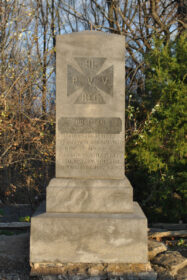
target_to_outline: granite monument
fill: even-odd
[[[51,180],[47,188],[46,212],[39,215],[35,215],[31,220],[30,259],[31,265],[48,263],[54,266],[66,263],[147,263],[147,220],[138,204],[133,201],[133,192],[131,184],[124,175],[124,133],[125,121],[124,117],[125,99],[125,42],[123,36],[116,35],[93,31],[85,31],[79,33],[75,33],[57,36],[56,85],[56,177]]]

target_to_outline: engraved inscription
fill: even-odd
[[[67,65],[67,96],[74,94],[78,89],[82,89],[81,93],[75,101],[75,104],[104,104],[107,97],[107,95],[113,96],[113,66],[109,67],[100,73],[98,73],[105,62],[106,58],[100,57],[89,57],[91,58],[83,57],[75,57],[75,60],[80,69],[81,69],[82,73],[80,72],[71,65]]]
[[[123,151],[123,138],[122,134],[118,135],[96,134],[72,134],[68,133],[62,135],[61,150],[61,157],[63,158],[63,162],[61,166],[64,170],[97,170],[97,172],[104,170],[111,170],[111,171],[115,168],[119,170],[124,168],[123,160],[124,162]]]
[[[82,118],[73,118],[61,117],[58,122],[58,127],[59,131],[63,134],[64,133],[88,133],[107,134],[119,134],[122,130],[122,120],[119,118]]]

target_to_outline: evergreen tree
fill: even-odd
[[[153,48],[145,58],[146,68],[146,78],[145,89],[148,97],[145,101],[148,107],[152,107],[152,110],[148,113],[143,129],[138,133],[135,132],[133,139],[127,145],[127,165],[129,168],[129,175],[134,183],[138,199],[143,200],[146,212],[149,217],[154,218],[162,216],[166,220],[174,221],[184,220],[186,208],[185,201],[187,201],[187,104],[187,43],[186,36],[184,35],[175,40],[165,44],[165,40],[155,39]],[[133,163],[136,162],[136,167]]]

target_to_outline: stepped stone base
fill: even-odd
[[[55,178],[51,180],[47,188],[47,200],[46,211],[58,213],[58,212],[69,213],[116,213],[133,212],[133,190],[131,185],[126,176],[124,179],[118,180],[110,180],[88,179]]]
[[[78,213],[45,213],[40,215],[34,216],[31,220],[30,258],[31,266],[38,263],[50,263],[54,264],[73,263],[147,263],[147,221],[145,216],[138,204],[134,202],[134,209],[133,213],[114,214]]]

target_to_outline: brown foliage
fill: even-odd
[[[54,105],[55,95],[55,35],[88,29],[119,34],[126,37],[126,95],[127,107],[131,101],[140,103],[142,113],[145,109],[142,101],[146,94],[144,90],[144,67],[143,56],[151,47],[151,39],[154,34],[164,34],[167,41],[171,38],[172,34],[184,30],[186,22],[185,5],[183,1],[115,0],[100,1],[96,0],[82,1],[68,0],[36,1],[0,0],[0,7],[0,125],[0,195],[2,200],[8,197],[20,201],[24,200],[21,195],[24,189],[31,202],[36,194],[43,193],[45,187],[49,180],[54,174],[54,161],[55,153],[54,149],[55,121],[55,109]],[[127,131],[132,131],[136,126],[136,119],[132,122],[127,120]],[[20,197],[15,197],[17,189]],[[133,98],[128,97],[132,94]]]

